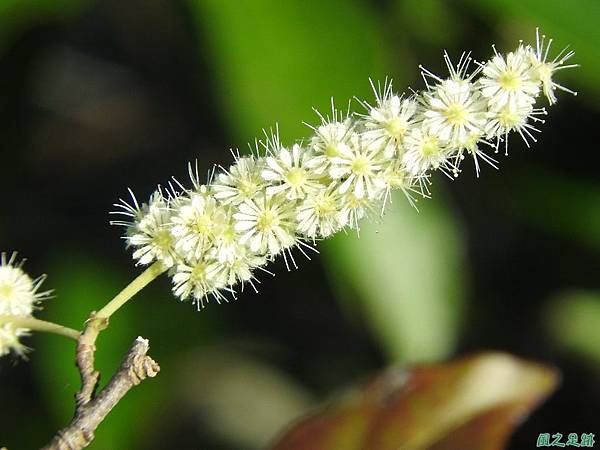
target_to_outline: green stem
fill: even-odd
[[[137,277],[100,310],[95,314],[95,318],[100,319],[107,319],[143,288],[156,278],[167,270],[161,262],[155,262]]]
[[[76,330],[51,322],[40,320],[33,317],[25,316],[0,315],[0,325],[7,323],[11,324],[18,328],[23,328],[35,331],[46,332],[61,335],[72,339],[76,341],[79,340],[80,332]]]

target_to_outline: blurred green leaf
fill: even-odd
[[[583,357],[600,367],[600,329],[600,292],[582,291],[571,291],[558,294],[550,301],[545,311],[545,320],[548,332],[552,339],[568,351]]]
[[[460,36],[463,17],[455,11],[454,4],[443,0],[396,0],[394,3],[395,14],[394,19],[402,22],[403,26],[403,33],[410,32],[411,35],[429,44],[446,48],[450,45]]]
[[[294,426],[273,446],[271,450],[392,450],[401,448],[405,450],[500,450],[504,448],[511,432],[533,409],[555,389],[559,378],[555,370],[499,353],[488,353],[438,365],[389,369],[361,388],[348,394],[320,412]]]
[[[554,50],[555,54],[568,44],[577,53],[572,62],[582,64],[580,69],[566,71],[560,75],[575,79],[585,84],[585,89],[593,90],[598,95],[600,83],[600,50],[598,44],[600,40],[600,28],[598,20],[600,16],[600,3],[596,0],[573,0],[569,1],[557,0],[468,0],[468,4],[475,10],[483,12],[496,22],[499,18],[510,27],[518,27],[520,32],[530,29],[529,34],[518,36],[529,41],[535,42],[534,28],[538,25],[544,33],[555,39]],[[582,101],[588,99],[590,105],[597,108],[598,104],[593,98],[582,94]]]
[[[369,4],[354,0],[306,1],[246,0],[227,2],[216,0],[188,0],[206,44],[201,50],[210,54],[218,99],[226,119],[239,140],[233,147],[261,135],[261,129],[279,124],[283,138],[297,139],[308,134],[309,130],[302,122],[315,122],[316,117],[311,110],[313,106],[326,111],[330,109],[330,99],[333,95],[341,107],[346,108],[346,102],[354,96],[369,95],[368,77],[379,79],[388,75],[390,52],[383,30]]]
[[[456,343],[464,295],[465,264],[462,253],[463,243],[454,219],[439,199],[423,200],[418,213],[401,194],[393,196],[393,203],[380,223],[365,223],[361,226],[360,239],[353,233],[337,236],[331,242],[332,251],[325,254],[329,262],[328,269],[335,284],[345,295],[346,300],[351,300],[355,294],[361,299],[352,312],[364,313],[391,360],[414,361],[429,361],[444,358],[453,351]]]
[[[231,344],[221,344],[205,348],[199,348],[187,354],[182,354],[178,360],[177,375],[174,385],[177,389],[173,397],[177,399],[179,407],[191,412],[198,418],[202,428],[218,436],[231,447],[250,449],[263,449],[285,425],[305,414],[313,404],[312,396],[293,379],[269,363],[251,355],[245,348],[241,351]]]

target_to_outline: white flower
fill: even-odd
[[[238,207],[238,211],[233,216],[236,221],[235,230],[241,234],[240,244],[248,244],[251,251],[260,255],[268,253],[273,256],[296,244],[296,237],[294,231],[294,218],[295,204],[281,195],[261,195],[253,200],[247,200]]]
[[[210,250],[210,255],[216,258],[219,262],[223,263],[228,261],[230,262],[234,260],[239,249],[239,235],[235,230],[235,222],[233,219],[231,209],[222,206],[222,215],[215,223],[212,246]]]
[[[266,264],[266,260],[264,256],[259,256],[251,252],[249,248],[245,245],[237,244],[233,258],[229,259],[218,267],[219,277],[224,280],[225,284],[231,287],[240,282],[242,291],[246,282],[250,284],[256,292],[257,289],[254,283],[258,281],[253,274],[253,270]]]
[[[435,86],[432,93],[424,93],[425,110],[424,114],[425,119],[422,125],[429,128],[430,133],[435,134],[441,140],[458,149],[463,148],[467,145],[470,135],[482,132],[486,122],[486,101],[482,99],[480,93],[470,81],[447,79]]]
[[[365,197],[359,197],[354,194],[354,192],[349,192],[341,196],[340,203],[340,210],[338,214],[338,221],[341,227],[347,226],[352,229],[355,229],[358,233],[360,230],[359,221],[368,216],[374,216],[374,212],[376,208],[377,203]]]
[[[463,52],[460,57],[459,62],[455,65],[453,64],[447,51],[444,51],[443,57],[450,76],[449,79],[457,82],[462,81],[470,82],[479,74],[483,67],[482,65],[478,64],[478,67],[473,72],[469,73],[469,68],[472,61],[471,52]],[[432,90],[433,86],[429,84],[430,80],[433,80],[434,85],[437,83],[443,83],[443,79],[421,65],[420,64],[421,74],[428,90]]]
[[[46,276],[43,276],[33,279],[22,270],[23,261],[17,262],[17,254],[13,252],[9,258],[3,252],[0,256],[0,315],[11,316],[31,316],[39,303],[50,297],[51,291],[39,291]],[[0,324],[0,357],[8,354],[11,350],[18,354],[23,354],[27,348],[20,342],[20,338],[28,335],[30,330],[16,327],[9,322]]]
[[[266,167],[262,172],[262,177],[271,184],[266,190],[267,195],[273,195],[279,193],[285,193],[287,199],[291,200],[304,198],[310,192],[318,191],[321,187],[319,180],[320,177],[315,170],[309,167],[313,155],[306,149],[295,143],[291,151],[283,147],[278,150],[271,156],[266,156]]]
[[[253,198],[264,189],[266,184],[261,175],[264,168],[264,158],[258,158],[254,156],[248,156],[246,157],[236,158],[236,163],[222,173],[218,175],[215,181],[211,186],[214,193],[214,197],[225,204],[232,204],[236,205]]]
[[[322,190],[315,194],[307,197],[297,208],[297,231],[309,238],[313,239],[329,237],[340,229],[339,216],[341,205],[341,196],[338,191],[336,184]]]
[[[536,29],[536,48],[528,47],[528,52],[533,71],[533,79],[537,81],[541,82],[543,91],[550,105],[556,104],[556,97],[555,92],[557,88],[577,96],[577,93],[557,83],[553,80],[553,76],[557,71],[570,68],[578,67],[578,64],[564,64],[574,55],[574,51],[569,51],[567,47],[557,54],[552,60],[547,59],[553,39],[549,39],[546,44],[546,37],[544,34],[540,39],[539,29]]]
[[[129,190],[131,198],[130,202],[120,199],[119,203],[113,205],[120,209],[109,214],[125,216],[125,220],[112,220],[110,225],[117,225],[126,227],[126,233],[124,237],[128,247],[134,247],[133,258],[141,265],[146,265],[159,260],[168,268],[174,265],[176,257],[173,240],[169,228],[171,217],[169,206],[169,200],[163,196],[160,188],[151,195],[148,203],[144,203],[140,206],[133,192]],[[176,194],[169,194],[170,198]]]
[[[425,190],[427,180],[424,175],[419,175],[415,176],[408,173],[403,163],[399,160],[395,160],[384,169],[379,175],[376,182],[380,187],[383,193],[382,210],[382,214],[387,203],[391,201],[391,192],[399,188],[412,206],[416,207],[414,194],[424,197],[428,196]]]
[[[167,202],[158,190],[150,198],[149,204],[143,205],[142,210],[143,215],[141,217],[130,230],[130,235],[126,238],[129,245],[136,248],[133,254],[133,258],[138,260],[138,264],[145,265],[149,264],[154,261],[160,261],[168,268],[172,267],[175,263],[176,258],[173,237],[168,227],[171,220],[171,214]]]
[[[361,198],[365,197],[372,200],[376,199],[380,193],[375,182],[377,176],[384,166],[387,161],[380,146],[367,142],[361,137],[357,135],[351,141],[348,146],[340,149],[338,156],[331,158],[331,165],[329,171],[329,175],[339,183],[339,193],[344,194],[351,191],[357,198]]]
[[[436,169],[440,168],[444,169],[448,162],[448,150],[445,144],[438,135],[425,128],[416,128],[407,136],[405,141],[406,153],[402,156],[402,161],[408,173],[414,176],[423,175],[431,168]]]
[[[385,148],[387,157],[391,157],[400,152],[402,143],[405,137],[411,128],[417,121],[416,113],[417,109],[417,102],[412,99],[404,99],[392,92],[392,84],[390,82],[385,84],[383,91],[376,89],[372,84],[376,97],[376,106],[365,105],[369,108],[369,115],[363,116],[365,130],[364,134],[365,138],[378,142]]]
[[[319,174],[323,174],[327,172],[331,159],[338,156],[344,152],[348,152],[349,142],[355,139],[356,133],[353,128],[353,123],[349,118],[343,121],[328,120],[321,116],[322,120],[322,125],[318,127],[311,127],[315,133],[310,142],[310,148],[313,150],[315,157],[311,159],[309,167]],[[334,117],[338,114],[334,111]]]
[[[212,246],[217,230],[227,219],[226,211],[207,190],[206,186],[201,186],[199,190],[191,192],[188,196],[178,198],[176,204],[173,208],[173,216],[171,220],[171,232],[175,240],[175,247],[187,259],[200,259]]]
[[[496,138],[497,148],[500,141],[504,139],[505,145],[505,154],[509,154],[507,145],[509,132],[515,131],[520,134],[529,148],[529,138],[536,143],[536,139],[533,135],[531,131],[540,132],[540,130],[536,128],[527,121],[531,120],[543,123],[543,120],[535,116],[540,115],[546,115],[545,109],[536,109],[528,102],[514,98],[500,108],[492,110],[488,112],[488,122],[486,125],[485,132],[488,139]]]
[[[31,315],[36,305],[43,300],[50,296],[50,291],[44,291],[40,292],[40,288],[46,276],[43,276],[33,279],[21,269],[23,262],[17,262],[17,254],[14,253],[9,257],[3,252],[0,257],[0,315],[12,315],[27,316]]]
[[[493,168],[498,169],[498,161],[484,152],[480,147],[480,143],[492,148],[494,147],[491,143],[484,139],[483,132],[475,132],[469,134],[467,141],[464,147],[465,152],[470,155],[473,159],[477,177],[479,177],[480,169],[480,165],[479,161],[481,160],[488,164]],[[461,151],[457,156],[458,159],[455,163],[457,166],[464,157],[463,153]]]
[[[175,268],[175,272],[172,277],[174,294],[182,300],[188,299],[190,295],[194,298],[194,302],[203,307],[210,294],[218,302],[226,299],[219,290],[226,287],[226,283],[220,273],[221,263],[213,259],[207,257],[194,260],[193,259],[183,264],[178,264]]]
[[[528,49],[521,44],[516,51],[508,53],[506,57],[497,53],[494,46],[495,56],[483,66],[483,76],[478,80],[482,87],[482,95],[489,99],[490,108],[495,109],[501,108],[511,101],[518,104],[529,103],[533,104],[539,92],[540,84],[534,77]]]
[[[12,351],[19,355],[23,355],[27,351],[27,347],[20,342],[20,338],[30,335],[29,330],[15,327],[12,323],[0,324],[0,357],[7,355]]]

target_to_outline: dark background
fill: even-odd
[[[514,434],[511,449],[533,448],[539,432],[594,432],[600,438],[600,188],[597,132],[600,84],[600,4],[593,0],[481,0],[440,1],[350,0],[303,1],[153,0],[107,1],[61,0],[1,0],[0,5],[0,95],[2,199],[0,218],[0,250],[21,252],[32,275],[47,273],[56,295],[37,316],[80,328],[90,310],[100,307],[138,272],[120,238],[121,230],[107,225],[112,204],[130,187],[143,199],[173,175],[185,180],[187,161],[198,159],[201,170],[231,162],[229,147],[244,149],[265,128],[278,123],[285,143],[311,135],[302,122],[318,123],[311,106],[327,111],[331,94],[341,106],[354,96],[372,99],[368,79],[393,78],[397,90],[420,89],[418,63],[444,75],[442,50],[457,58],[462,50],[472,50],[479,61],[489,58],[494,41],[502,52],[514,48],[519,39],[534,40],[536,25],[555,38],[555,51],[570,43],[582,68],[559,73],[560,82],[580,92],[577,98],[563,92],[531,150],[513,135],[508,158],[501,156],[501,171],[485,166],[478,180],[469,161],[456,182],[435,175],[432,200],[419,202],[419,214],[398,196],[383,222],[366,226],[359,240],[353,233],[324,243],[311,262],[299,257],[300,270],[287,273],[281,260],[271,266],[277,277],[263,276],[260,295],[245,291],[236,302],[209,306],[201,312],[171,296],[168,277],[163,277],[114,317],[110,329],[99,338],[98,365],[107,375],[115,369],[132,339],[139,334],[151,340],[153,356],[162,364],[161,376],[133,390],[100,427],[93,449],[254,449],[265,443],[282,425],[318,401],[394,362],[445,360],[479,350],[502,350],[558,366],[563,374],[561,389]],[[70,419],[78,379],[73,363],[73,344],[55,336],[35,335],[26,342],[34,349],[27,362],[12,358],[0,360],[0,443],[12,450],[38,447]]]

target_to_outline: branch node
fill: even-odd
[[[57,433],[51,442],[43,450],[79,450],[89,445],[94,438],[94,432],[108,414],[131,388],[137,385],[147,378],[154,378],[160,370],[159,366],[147,353],[149,349],[149,341],[139,336],[133,343],[124,358],[119,368],[102,391],[95,394],[100,375],[94,368],[95,341],[100,331],[108,325],[108,318],[97,318],[93,312],[78,342],[76,364],[79,369],[82,382],[81,388],[76,395],[76,405],[75,414],[71,424]]]

